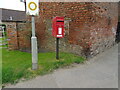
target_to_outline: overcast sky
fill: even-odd
[[[24,7],[25,9],[24,3],[20,2],[20,0],[0,0],[0,8],[5,8],[9,9],[18,10],[24,11],[25,10]]]

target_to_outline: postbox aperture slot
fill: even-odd
[[[63,21],[56,21],[59,22],[65,22]]]

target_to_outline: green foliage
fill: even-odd
[[[17,51],[10,51],[6,49],[2,49],[2,82],[3,84],[8,83],[15,83],[22,78],[29,79],[34,77],[38,75],[42,75],[52,72],[52,71],[61,67],[67,66],[73,63],[82,63],[85,59],[79,56],[73,55],[74,54],[64,53],[60,53],[60,58],[61,59],[57,60],[56,61],[55,54],[54,52],[43,53],[39,53],[38,56],[38,58],[39,62],[38,60],[39,69],[37,70],[31,70],[31,54],[29,53]]]

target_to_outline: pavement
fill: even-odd
[[[5,87],[8,88],[118,88],[118,45],[115,45],[115,46],[109,49],[93,58],[87,61],[83,64],[80,64],[74,65],[74,67],[59,69],[55,71],[51,74],[50,74],[43,76],[39,76],[31,80],[26,81],[17,83],[16,85],[9,85]]]

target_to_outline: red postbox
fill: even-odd
[[[64,17],[55,17],[54,19],[53,17],[52,26],[52,35],[57,38],[63,38],[64,36]]]

